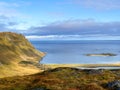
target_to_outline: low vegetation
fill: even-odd
[[[5,78],[0,79],[0,90],[118,90],[114,84],[115,83],[111,84],[110,82],[117,80],[117,81],[120,80],[120,70],[81,70],[74,68],[63,67],[61,68],[57,68],[45,71],[44,72],[31,75],[25,76],[20,76]],[[120,84],[119,81],[118,83]]]

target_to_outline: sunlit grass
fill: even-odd
[[[0,35],[0,78],[3,77],[13,76],[18,75],[23,75],[27,74],[25,75],[36,73],[40,71],[41,70],[36,67],[38,66],[35,66],[35,64],[28,65],[25,67],[26,64],[24,63],[20,63],[23,61],[28,62],[32,62],[38,64],[40,59],[45,55],[43,52],[40,52],[33,47],[32,45],[23,35],[9,32],[1,32]]]
[[[57,68],[55,69],[50,70],[40,73],[38,73],[33,75],[25,76],[14,77],[4,78],[0,80],[0,87],[1,89],[5,88],[4,89],[15,90],[19,89],[20,90],[30,90],[39,88],[45,88],[42,90],[112,90],[106,87],[106,86],[108,82],[116,80],[120,80],[120,76],[119,78],[118,73],[120,73],[120,70],[104,70],[100,73],[90,73],[90,70],[81,70],[73,68]]]

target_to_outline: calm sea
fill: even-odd
[[[91,40],[84,40],[86,41],[80,40],[82,41],[31,41],[32,44],[39,50],[47,53],[46,55],[41,62],[41,63],[52,64],[73,64],[71,63],[76,64],[101,64],[120,63],[120,41],[116,40],[97,40],[99,41],[94,40],[90,41]],[[117,56],[86,56],[86,54],[96,54],[99,53],[97,54],[102,53],[110,53],[117,54]]]

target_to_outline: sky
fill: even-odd
[[[0,0],[0,32],[13,32],[20,33],[24,35],[30,40],[120,40],[120,0]]]

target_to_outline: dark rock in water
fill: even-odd
[[[114,80],[116,81],[109,82],[107,85],[108,88],[113,88],[115,90],[120,90],[120,80]]]
[[[98,54],[86,54],[86,56],[116,56],[118,54],[108,53],[102,53]]]

